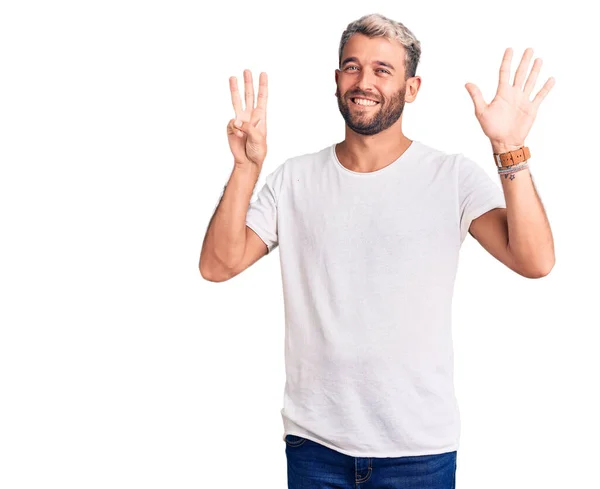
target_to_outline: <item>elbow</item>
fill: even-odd
[[[217,283],[226,281],[238,274],[240,270],[238,265],[241,261],[244,254],[245,246],[240,249],[239,247],[232,252],[225,247],[211,249],[207,248],[201,251],[199,266],[200,273],[203,278],[208,281]]]
[[[524,276],[524,277],[532,279],[537,279],[542,278],[550,274],[555,264],[555,259],[553,261],[542,266],[537,267],[532,269],[528,269],[520,274]]]
[[[217,283],[226,281],[230,277],[223,274],[216,273],[214,269],[210,269],[205,266],[204,268],[200,263],[199,269],[201,277],[206,280],[210,282]]]
[[[523,254],[516,255],[513,250],[508,251],[512,255],[513,261],[513,269],[523,277],[533,279],[538,279],[547,276],[553,270],[555,263],[555,255],[553,250],[541,250],[539,249],[523,255]]]
[[[230,268],[225,267],[219,264],[214,262],[210,263],[206,260],[201,259],[199,265],[199,269],[201,277],[206,280],[210,282],[216,283],[223,282],[228,280],[235,275]]]
[[[217,278],[212,275],[208,272],[200,268],[200,273],[201,277],[207,281],[216,283],[224,281],[222,280]]]
[[[203,261],[201,260],[199,265],[199,269],[201,277],[206,280],[209,281],[214,282],[214,280],[212,276]]]

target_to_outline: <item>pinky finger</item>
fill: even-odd
[[[539,106],[555,84],[555,77],[550,77],[546,82],[542,88],[536,95],[532,102],[537,111]]]

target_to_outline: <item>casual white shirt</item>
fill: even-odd
[[[245,223],[266,243],[269,253],[279,247],[285,316],[285,359],[286,381],[281,411],[285,434],[302,436],[347,455],[361,457],[396,457],[443,453],[459,449],[460,417],[454,390],[451,304],[460,249],[473,219],[494,208],[506,207],[503,189],[476,163],[462,154],[447,154],[415,140],[397,160],[380,170],[365,173],[348,170],[338,161],[334,144],[316,152],[293,157],[276,167],[249,206]]]

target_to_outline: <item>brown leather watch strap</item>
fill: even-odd
[[[516,150],[510,151],[505,153],[499,154],[494,153],[494,159],[496,164],[498,168],[504,168],[518,164],[519,164],[530,158],[530,151],[528,147],[524,146]]]

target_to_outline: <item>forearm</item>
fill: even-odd
[[[209,223],[202,247],[200,259],[200,269],[203,276],[209,276],[220,270],[229,270],[239,263],[244,254],[246,242],[246,218],[253,191],[259,176],[260,172],[253,169],[245,170],[235,166],[232,172],[221,199]]]
[[[506,202],[508,226],[508,247],[515,259],[524,269],[535,275],[544,275],[548,273],[555,263],[554,244],[552,233],[545,211],[534,184],[529,167],[509,175],[500,175]],[[502,153],[514,149],[492,144],[494,153]]]

